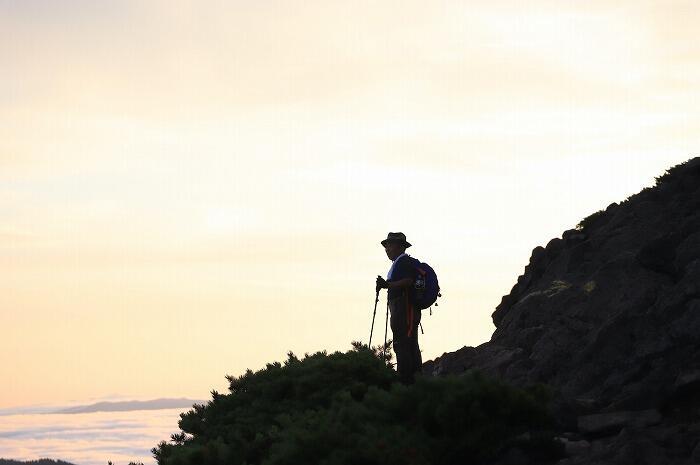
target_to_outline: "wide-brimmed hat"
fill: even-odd
[[[384,246],[388,243],[393,242],[397,242],[401,244],[406,248],[411,247],[411,244],[406,241],[406,236],[401,232],[394,233],[389,231],[387,238],[385,240],[381,241],[381,245]]]

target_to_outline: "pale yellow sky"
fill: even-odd
[[[487,341],[493,329],[489,315],[525,267],[531,251],[588,215],[647,186],[668,167],[697,155],[700,141],[700,48],[694,29],[700,19],[700,5],[692,1],[369,2],[291,1],[248,2],[0,0],[0,305],[0,407],[95,398],[116,394],[135,397],[190,396],[202,399],[211,389],[226,390],[225,374],[235,375],[285,357],[286,351],[347,350],[351,341],[368,338],[374,294],[373,278],[390,266],[378,242],[390,231],[404,231],[415,246],[409,251],[438,270],[445,297],[433,316],[424,318],[423,358]],[[375,334],[383,333],[381,307]]]

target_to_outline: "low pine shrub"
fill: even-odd
[[[533,457],[537,456],[544,463],[558,456],[559,452],[550,429],[551,423],[546,410],[546,399],[541,390],[521,390],[485,378],[477,373],[441,378],[418,377],[415,384],[408,386],[400,384],[395,373],[376,352],[355,343],[353,350],[346,353],[318,353],[299,359],[292,354],[284,364],[274,363],[257,372],[249,371],[240,377],[229,377],[230,393],[225,395],[214,392],[208,405],[197,405],[182,416],[179,425],[182,432],[173,436],[170,443],[161,442],[152,452],[160,465],[225,465],[374,464],[378,465],[488,463],[510,448],[516,447]]]

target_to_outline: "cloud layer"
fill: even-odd
[[[65,460],[78,465],[104,465],[109,460],[118,465],[125,465],[131,461],[141,461],[146,464],[154,462],[149,450],[162,440],[169,440],[170,435],[178,431],[177,423],[181,409],[123,412],[103,412],[87,414],[57,415],[18,415],[2,416],[3,420],[0,424],[0,450],[3,458],[23,460],[32,460],[40,458],[49,458]]]

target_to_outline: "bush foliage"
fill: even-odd
[[[395,373],[376,351],[356,343],[348,353],[318,353],[299,359],[292,354],[284,364],[274,363],[257,372],[248,371],[240,377],[228,377],[231,392],[225,395],[214,392],[207,405],[198,405],[182,415],[179,424],[182,432],[172,436],[170,443],[161,442],[152,452],[160,465],[257,464],[293,465],[306,464],[432,464],[487,463],[514,446],[532,456],[536,455],[545,460],[559,454],[550,433],[545,432],[550,425],[542,392],[519,390],[474,374],[457,377],[436,378],[420,377],[411,387],[400,384]]]
[[[586,231],[588,231],[595,222],[603,218],[606,212],[602,210],[596,212],[583,219],[577,224],[576,229]]]
[[[641,196],[645,196],[655,198],[659,195],[658,187],[665,184],[669,184],[678,179],[687,168],[692,159],[676,165],[668,169],[660,176],[655,177],[655,187],[644,187],[640,192],[627,197],[620,205],[623,205]],[[577,224],[576,228],[580,230],[587,231],[594,228],[596,223],[604,219],[606,211],[600,210],[583,219]],[[697,164],[695,168],[697,170]]]

